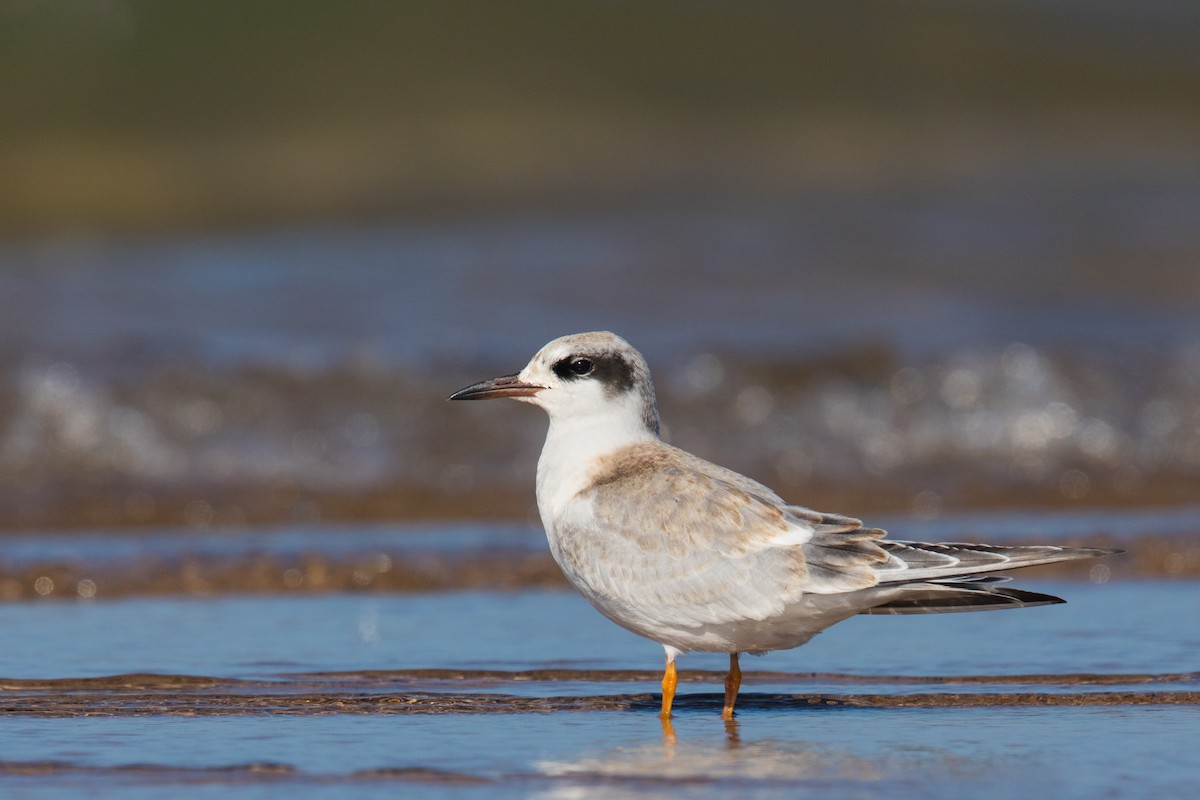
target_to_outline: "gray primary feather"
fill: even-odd
[[[957,612],[1027,607],[1063,603],[1062,599],[1051,595],[994,586],[1007,578],[984,573],[1113,554],[1120,551],[1095,548],[1074,548],[1054,546],[1000,546],[981,544],[944,543],[931,544],[902,541],[883,541],[879,543],[890,555],[889,563],[878,572],[881,585],[898,585],[904,590],[899,597],[860,612],[864,614],[900,614]]]
[[[935,578],[956,577],[1108,555],[1119,551],[1096,548],[1076,548],[1056,546],[1000,546],[983,544],[943,543],[932,544],[918,542],[885,540],[878,543],[890,556],[888,563],[878,570],[880,583],[905,582]]]

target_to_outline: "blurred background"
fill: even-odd
[[[796,501],[832,511],[905,513],[925,521],[961,509],[1182,505],[1200,501],[1200,4],[1189,2],[862,0],[832,4],[597,0],[432,3],[100,0],[2,0],[0,21],[0,526],[10,530],[160,526],[212,530],[257,524],[475,518],[534,521],[533,471],[545,424],[541,412],[512,404],[462,407],[443,400],[463,384],[520,368],[545,341],[568,332],[611,328],[645,352],[654,370],[668,440],[761,479]]]
[[[395,794],[396,780],[448,797],[670,793],[720,797],[816,786],[887,798],[1053,796],[1194,796],[1198,777],[1179,731],[1195,723],[1200,575],[1200,4],[1194,0],[540,0],[425,2],[339,0],[0,0],[0,686],[17,735],[1,736],[0,784],[74,797],[120,786],[120,797],[278,786],[295,798]],[[1071,602],[1022,614],[868,617],[752,666],[738,725],[716,726],[724,654],[688,657],[677,740],[655,723],[661,649],[607,622],[566,586],[538,523],[533,478],[547,420],[527,405],[446,403],[465,384],[518,370],[549,339],[597,328],[622,334],[650,360],[668,441],[763,481],[797,504],[862,517],[900,539],[1118,546],[1125,555],[1021,571],[1029,586]],[[837,700],[844,692],[959,697],[915,716],[904,695],[881,705]],[[806,726],[804,702],[840,705]],[[542,713],[590,700],[614,711]]]

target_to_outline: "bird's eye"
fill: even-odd
[[[584,358],[576,358],[571,361],[569,365],[570,371],[577,376],[585,376],[591,373],[594,369],[594,364],[591,360]]]

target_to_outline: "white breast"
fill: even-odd
[[[614,419],[599,418],[581,421],[551,418],[548,434],[538,462],[536,486],[536,494],[540,515],[549,536],[553,538],[555,521],[567,508],[574,498],[592,483],[598,460],[624,447],[658,438],[639,425],[615,424]]]

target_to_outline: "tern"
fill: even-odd
[[[886,539],[884,530],[866,527],[857,519],[790,504],[763,484],[661,441],[651,372],[641,353],[610,331],[565,335],[546,344],[520,372],[474,383],[449,396],[451,400],[510,398],[542,407],[549,415],[549,429],[537,466],[536,498],[551,552],[569,582],[605,617],[636,634],[660,643],[665,651],[661,717],[669,720],[677,682],[676,657],[685,652],[722,652],[730,656],[722,717],[731,720],[741,680],[738,655],[798,647],[821,631],[856,614],[913,614],[1018,608],[1065,602],[1054,596],[1000,586],[996,571],[1106,555],[1120,551],[1095,548],[911,542]]]

